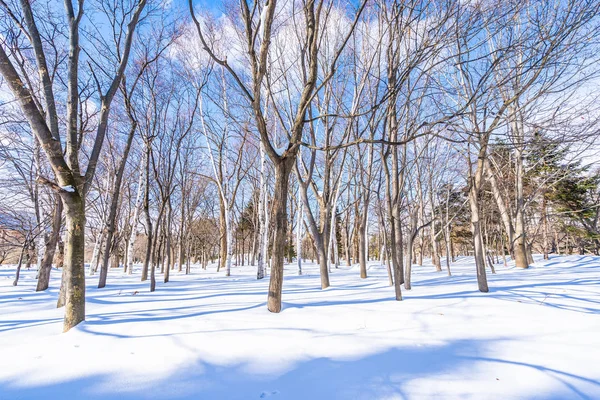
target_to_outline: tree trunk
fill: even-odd
[[[256,264],[256,259],[257,241],[257,237],[258,235],[255,229],[251,233],[251,247],[249,255],[249,260],[248,262],[250,266],[255,266]],[[257,222],[258,218],[254,219],[255,226],[258,226]]]
[[[164,270],[164,283],[169,283],[171,265],[172,259],[171,244],[171,231],[172,209],[170,197],[167,200],[167,205],[166,228],[166,245],[165,243],[166,260],[167,264]]]
[[[440,258],[439,251],[438,243],[435,228],[435,221],[433,221],[431,225],[430,233],[430,237],[432,250],[432,263],[435,267],[436,271],[440,272],[442,270]],[[432,220],[434,217],[432,214]]]
[[[143,155],[142,168],[143,168],[139,175],[138,188],[134,205],[134,213],[131,226],[131,231],[127,248],[127,256],[128,266],[127,271],[128,275],[132,275],[133,271],[134,255],[134,247],[137,237],[137,230],[140,206],[145,192],[144,190],[146,181],[144,178],[146,169],[149,162],[146,150]]]
[[[496,274],[495,269],[494,267],[492,258],[489,252],[490,251],[486,251],[487,259],[488,264],[492,274]]]
[[[66,332],[81,322],[85,320],[85,269],[84,265],[85,243],[85,209],[83,200],[78,193],[69,193],[62,196],[65,210],[67,234],[65,244],[65,261],[63,266],[65,282],[65,312],[63,332]]]
[[[231,275],[231,267],[233,256],[233,250],[234,252],[233,243],[233,226],[232,209],[230,208],[230,204],[225,204],[225,211],[227,223],[226,227],[227,231],[226,239],[227,241],[227,250],[226,255],[227,253],[226,266],[226,275],[227,277]]]
[[[500,235],[500,241],[501,239],[500,245],[502,253],[502,258],[504,267],[507,267],[506,252],[504,240],[504,237],[501,233]]]
[[[62,213],[63,205],[59,194],[55,194],[55,201],[53,213],[52,231],[46,244],[46,248],[39,272],[36,291],[44,291],[49,287],[49,283],[53,259],[54,259],[55,251],[59,240],[62,223]]]
[[[385,260],[388,278],[389,287],[394,285],[394,283],[393,275],[392,271],[389,252],[387,250],[387,245],[386,247],[385,243],[383,248],[385,252]]]
[[[521,149],[517,149],[516,160],[516,168],[515,172],[516,176],[516,213],[515,236],[515,265],[520,268],[528,268],[529,264],[527,254],[527,243],[525,230],[524,211],[523,177],[523,158]]]
[[[304,204],[301,200],[298,209],[297,233],[296,241],[297,243],[296,248],[297,246],[297,257],[298,275],[302,275],[302,234],[303,214],[303,210]]]
[[[485,269],[485,258],[482,234],[480,224],[478,191],[475,184],[472,184],[469,193],[469,201],[471,213],[471,227],[473,238],[478,287],[481,292],[487,292],[489,291],[487,283],[487,279]]]
[[[394,235],[392,243],[393,248],[395,248],[395,258],[393,249],[392,254],[393,276],[396,299],[398,301],[402,300],[401,290],[401,286],[404,282],[404,269],[403,265],[404,261],[403,238],[402,226],[399,217],[396,222],[391,225],[394,231]]]
[[[161,225],[160,240],[158,250],[158,262],[160,266],[160,273],[164,275],[165,265],[165,241],[164,222],[161,221],[160,227]]]
[[[452,249],[451,232],[451,226],[449,214],[449,206],[450,192],[451,188],[448,184],[447,191],[446,203],[445,218],[445,228],[446,260],[446,264],[448,276],[451,276],[450,263],[451,259],[453,262],[454,260]]]
[[[220,250],[220,259],[217,268],[218,273],[222,267],[223,269],[225,262],[226,264],[228,251],[227,246],[227,235],[228,233],[227,228],[227,224],[225,208],[225,204],[221,196],[219,196],[220,214]]]
[[[330,286],[329,277],[329,262],[327,248],[328,242],[327,245],[323,243],[325,239],[324,236],[326,235],[320,235],[321,237],[316,238],[316,245],[319,256],[320,275],[321,281],[321,288],[324,289]]]
[[[180,216],[181,220],[179,228],[179,239],[177,249],[177,258],[178,272],[182,272],[185,255],[185,245],[184,241],[185,235],[185,209],[184,205],[185,203],[183,198],[181,201]]]
[[[351,246],[350,241],[350,230],[348,221],[350,217],[348,212],[348,216],[346,217],[344,233],[345,233],[344,237],[345,241],[345,256],[347,265],[349,268],[352,264],[350,249]]]
[[[189,240],[188,241],[186,248],[186,256],[185,258],[186,262],[186,266],[185,275],[190,274],[191,270],[190,257],[191,259],[191,244]],[[207,262],[205,253],[203,250],[203,255],[204,257],[202,261],[202,265],[203,269],[206,269],[206,262]]]
[[[126,273],[127,273],[129,264],[129,260],[128,258],[129,254],[128,253],[129,241],[129,237],[127,236],[125,236],[124,241],[124,249],[122,261],[123,261],[123,272]]]
[[[102,265],[99,279],[98,288],[104,288],[106,285],[110,252],[111,247],[113,247],[113,237],[115,230],[115,223],[119,202],[119,197],[123,175],[137,126],[136,122],[133,122],[129,131],[127,141],[118,167],[116,171],[109,212],[106,228],[107,233]]]
[[[485,165],[486,175],[490,183],[492,190],[492,194],[495,200],[497,206],[500,213],[501,219],[503,223],[505,231],[508,237],[508,241],[509,249],[510,254],[514,254],[514,235],[515,237],[514,227],[511,218],[510,213],[503,199],[499,188],[497,182],[496,178],[491,169],[489,160],[485,160]]]
[[[418,190],[419,194],[419,203],[418,214],[419,212],[418,221],[418,225],[424,225],[424,201],[423,197],[424,195],[423,191],[421,187],[421,179],[420,175],[417,179]],[[419,233],[419,248],[417,260],[416,264],[420,266],[424,265],[423,264],[424,252],[425,245],[424,247],[425,236],[425,232],[422,228]]]
[[[150,143],[146,142],[145,145],[145,157],[144,186],[143,209],[146,222],[146,232],[147,238],[146,251],[141,276],[141,281],[147,280],[148,276],[148,271],[152,257],[153,235],[152,221],[150,213],[149,200],[149,182],[150,176],[149,163],[151,148]]]
[[[406,257],[405,262],[406,264],[404,270],[404,286],[406,290],[411,290],[411,278],[413,259],[413,250],[414,242],[412,232],[409,232],[408,239],[406,247]]]
[[[119,251],[118,247],[114,247],[112,251],[112,260],[110,263],[110,267],[113,268],[119,268],[120,266],[120,258]]]
[[[156,265],[157,260],[156,249],[154,249],[154,251],[152,255],[152,263],[150,266],[150,292],[154,292],[156,287],[156,273],[157,263]],[[157,240],[155,238],[155,244]],[[158,220],[157,223],[158,225]]]
[[[411,290],[411,280],[413,257],[413,250],[415,239],[417,238],[418,210],[416,210],[410,214],[410,230],[408,236],[408,240],[406,248],[407,252],[406,257],[406,264],[404,274],[404,285],[406,290]]]
[[[274,236],[271,263],[271,273],[268,296],[268,310],[272,312],[277,313],[281,311],[281,299],[283,280],[283,272],[286,240],[287,234],[287,203],[289,179],[291,171],[295,161],[295,157],[289,157],[281,159],[275,166],[275,187],[272,207],[274,219]]]
[[[532,243],[526,243],[525,247],[526,249],[526,253],[528,264],[534,264],[534,261],[532,253]]]
[[[395,297],[397,301],[402,301],[401,286],[404,281],[404,270],[403,265],[404,261],[403,240],[403,235],[400,216],[401,212],[400,200],[397,197],[394,201],[391,191],[392,190],[399,196],[397,177],[397,168],[393,168],[392,176],[391,180],[387,170],[386,171],[386,179],[388,187],[387,194],[388,211],[390,222],[390,238],[391,256],[393,275],[393,280],[395,292]],[[398,150],[392,149],[392,155]],[[392,162],[393,164],[397,162],[394,157]],[[390,190],[390,184],[392,188]]]
[[[28,247],[29,247],[29,234],[28,234],[22,247],[16,271],[15,279],[13,282],[13,286],[17,286],[20,277],[20,273],[24,257]]]
[[[360,272],[360,276],[363,280],[367,278],[367,253],[366,255],[367,247],[367,238],[366,240],[367,232],[367,227],[368,205],[368,201],[366,201],[365,208],[362,215],[360,216],[359,235],[359,256]]]
[[[319,201],[319,212],[320,214],[318,222],[314,217],[311,210],[307,192],[308,182],[300,184],[300,192],[304,205],[307,210],[307,216],[308,226],[311,236],[318,258],[319,267],[321,282],[321,288],[324,289],[330,286],[329,277],[329,256],[328,251],[331,246],[330,238],[331,218],[332,213],[328,205],[321,198]]]
[[[60,269],[61,271],[61,282],[59,290],[59,294],[58,296],[56,309],[57,308],[65,307],[64,306],[66,302],[66,285],[65,281],[66,277],[66,272],[64,266],[64,262],[63,265]]]

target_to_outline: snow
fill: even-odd
[[[75,188],[71,185],[66,185],[68,186],[61,186],[61,189],[67,192],[73,193],[75,192]]]
[[[462,257],[453,267],[453,276],[435,272],[432,266],[414,267],[413,290],[403,292],[405,301],[395,302],[384,268],[372,262],[367,280],[360,280],[358,267],[336,269],[331,275],[332,288],[321,291],[317,265],[304,263],[304,276],[295,276],[296,264],[286,266],[283,312],[271,315],[265,307],[268,278],[257,282],[254,267],[233,267],[229,279],[210,265],[208,272],[194,266],[192,275],[173,273],[168,284],[159,283],[155,293],[149,293],[148,282],[139,282],[139,269],[132,277],[111,269],[106,289],[95,289],[97,277],[88,278],[86,322],[62,335],[62,310],[55,309],[60,274],[54,269],[50,291],[35,294],[35,271],[23,271],[18,287],[12,287],[15,268],[0,265],[0,399],[262,399],[380,399],[429,398],[518,399],[541,398],[600,398],[600,257],[570,256],[540,260],[527,271],[498,265],[496,275],[489,274],[490,294],[478,293],[472,259]]]

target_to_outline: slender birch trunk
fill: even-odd
[[[303,210],[304,204],[301,200],[298,209],[297,232],[296,236],[297,257],[298,275],[302,275],[302,236],[303,214]]]
[[[145,187],[145,182],[144,175],[149,161],[146,152],[144,152],[142,163],[142,169],[139,175],[136,198],[134,205],[134,213],[131,225],[131,232],[127,249],[127,257],[128,263],[127,274],[131,276],[133,272],[134,256],[134,248],[137,237],[137,229],[139,221],[139,215]]]
[[[265,207],[267,192],[265,174],[265,165],[267,161],[265,154],[265,150],[262,141],[260,143],[260,187],[258,197],[258,221],[259,231],[258,233],[260,240],[258,252],[256,272],[256,279],[263,279],[265,276],[264,262],[266,258],[266,247],[264,242],[267,240],[266,213],[266,207]]]

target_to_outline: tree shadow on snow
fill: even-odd
[[[428,397],[433,398],[503,398],[502,393],[516,383],[525,384],[529,391],[520,392],[519,398],[533,398],[556,399],[574,398],[591,399],[600,397],[600,383],[590,378],[534,364],[486,356],[486,352],[503,338],[483,340],[457,340],[434,346],[419,346],[393,347],[381,352],[361,356],[299,360],[280,365],[275,362],[261,362],[245,360],[232,364],[213,364],[197,359],[172,371],[144,378],[143,366],[137,371],[101,374],[79,377],[49,384],[23,385],[13,382],[0,382],[0,398],[25,400],[40,399],[84,399],[95,400],[174,399],[187,400],[212,399],[243,400],[267,398],[271,400],[322,399],[373,399],[388,398],[399,399]]]

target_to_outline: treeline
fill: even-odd
[[[99,288],[106,286],[110,267],[140,276],[155,291],[158,273],[165,284],[173,271],[190,273],[192,266],[222,268],[229,277],[238,265],[255,265],[258,280],[269,274],[268,310],[280,312],[284,262],[294,263],[301,274],[303,259],[318,262],[322,289],[330,286],[330,270],[358,263],[360,278],[367,278],[367,261],[377,260],[386,266],[397,301],[402,299],[402,286],[411,289],[411,269],[429,257],[436,270],[449,273],[457,255],[474,255],[479,291],[488,292],[486,273],[511,259],[522,269],[533,263],[532,253],[598,253],[600,249],[600,187],[597,160],[600,4],[596,1],[375,0],[355,2],[276,0],[228,3],[213,9],[148,0],[38,2],[0,1],[0,158],[2,163],[0,211],[0,261],[18,263],[17,270],[37,266],[39,292],[48,289],[53,264],[63,272],[59,306],[65,306],[65,332],[85,319],[85,276],[98,274]]]

